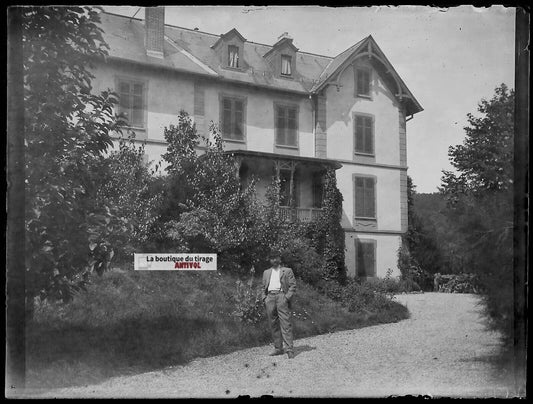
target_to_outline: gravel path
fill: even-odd
[[[38,397],[233,397],[241,395],[256,397],[263,395],[283,396],[342,397],[381,397],[404,395],[420,395],[462,397],[497,397],[514,396],[512,389],[494,377],[495,371],[485,359],[498,351],[499,339],[496,333],[487,331],[482,322],[477,297],[473,295],[433,293],[396,296],[397,301],[408,306],[412,318],[397,323],[380,325],[295,340],[296,357],[290,361],[285,356],[269,357],[270,346],[257,347],[215,357],[197,359],[186,365],[173,367],[159,371],[124,377],[116,377],[98,385],[64,389],[47,392]]]

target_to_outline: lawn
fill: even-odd
[[[99,277],[94,277],[86,292],[79,293],[69,304],[41,304],[36,308],[34,317],[27,325],[27,388],[53,388],[97,383],[113,376],[133,374],[186,363],[195,357],[206,357],[270,343],[270,333],[264,316],[256,324],[243,322],[233,314],[235,310],[236,278],[216,273],[197,273],[183,271],[153,272],[115,269]],[[299,279],[297,294],[293,306],[295,339],[331,332],[402,320],[408,317],[407,309],[395,301],[388,309],[372,310],[362,313],[350,312]]]

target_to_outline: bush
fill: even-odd
[[[236,281],[236,290],[234,295],[230,296],[230,298],[235,305],[235,309],[232,313],[232,315],[238,318],[243,322],[253,324],[259,323],[264,318],[264,307],[261,289],[253,287],[254,275],[252,270],[250,279],[246,282],[239,280]]]
[[[357,279],[349,279],[343,284],[333,281],[322,281],[318,283],[317,287],[320,292],[329,298],[338,302],[345,307],[351,312],[370,313],[374,313],[384,309],[390,308],[394,297],[394,292],[386,289],[396,290],[396,286],[392,287],[394,281],[392,280],[387,283],[382,280],[371,280],[362,282]]]
[[[308,239],[302,237],[292,238],[282,251],[282,260],[285,265],[291,268],[296,276],[312,286],[317,285],[322,278],[323,272],[322,270],[324,262],[323,258],[311,246]]]
[[[442,275],[438,273],[435,276],[435,285],[438,287],[438,291],[446,293],[479,293],[482,289],[479,278],[474,274]]]

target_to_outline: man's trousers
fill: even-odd
[[[293,351],[293,339],[291,319],[292,317],[288,302],[283,292],[280,292],[276,294],[268,294],[265,300],[265,303],[268,320],[271,329],[275,350],[283,350],[283,342],[285,343],[287,352]]]

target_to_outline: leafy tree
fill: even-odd
[[[109,241],[113,245],[118,259],[132,259],[131,254],[138,248],[149,248],[158,218],[158,208],[162,202],[162,197],[159,191],[161,178],[155,176],[158,166],[153,170],[149,169],[150,163],[146,161],[145,144],[135,145],[135,135],[131,132],[128,138],[119,138],[118,148],[113,150],[109,154],[94,171],[95,180],[98,184],[96,194],[96,206],[103,207],[108,206],[113,214],[122,221],[122,229],[113,233]]]
[[[416,210],[414,200],[416,196],[416,188],[410,176],[407,177],[408,213],[408,229],[406,233],[402,238],[403,244],[399,251],[399,267],[402,273],[404,279],[410,278],[425,290],[431,289],[433,284],[431,274],[437,273],[442,271],[442,261],[441,250],[437,244],[434,232],[425,226],[423,221]]]
[[[322,277],[326,280],[335,280],[343,284],[347,281],[347,276],[345,262],[345,237],[344,232],[341,226],[342,208],[343,197],[336,184],[336,180],[335,171],[331,169],[326,172],[322,213],[319,219],[311,225],[309,235],[317,252],[324,257],[324,265]]]
[[[161,218],[167,245],[177,251],[190,252],[211,252],[219,254],[218,261],[222,269],[247,272],[253,263],[252,255],[257,249],[256,228],[259,224],[257,203],[253,184],[242,189],[237,169],[237,160],[232,156],[224,152],[221,136],[215,125],[211,125],[210,130],[213,141],[206,140],[208,146],[204,154],[198,155],[195,150],[199,138],[194,125],[186,112],[182,110],[178,117],[178,125],[165,128],[165,138],[169,144],[163,158],[167,163],[167,175]]]
[[[96,185],[92,171],[102,160],[102,155],[111,144],[110,132],[120,129],[121,121],[114,116],[112,107],[117,101],[115,95],[108,91],[96,95],[91,93],[91,80],[93,76],[89,70],[95,60],[104,60],[108,48],[103,39],[98,11],[90,7],[27,7],[23,9],[24,103],[25,112],[26,234],[27,295],[30,300],[37,295],[68,300],[74,290],[82,284],[91,270],[104,271],[113,255],[112,247],[106,238],[116,225],[121,225],[106,206],[95,206]]]
[[[466,138],[463,144],[450,147],[449,152],[450,160],[457,173],[444,171],[440,190],[447,199],[449,204],[448,219],[455,224],[457,237],[461,243],[461,248],[458,252],[469,270],[479,275],[486,290],[485,299],[488,314],[497,328],[503,331],[508,338],[512,338],[513,324],[513,159],[514,91],[503,84],[496,88],[492,99],[481,101],[477,110],[483,115],[478,117],[468,114],[468,121],[470,126],[465,128]]]

